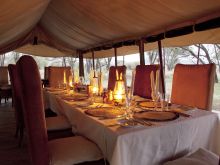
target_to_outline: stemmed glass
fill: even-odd
[[[130,89],[126,88],[126,118],[130,120],[133,118],[133,108],[131,107],[133,98],[134,84],[135,76],[136,72],[134,70],[132,73],[132,78],[131,85]]]
[[[126,100],[125,98],[126,104],[126,118],[130,120],[133,116],[133,112],[131,106],[133,96],[133,92],[132,94],[131,90],[130,90],[126,92]]]
[[[151,94],[152,100],[154,103],[154,110],[157,110],[158,105],[158,101],[159,101],[161,95],[160,92],[151,91],[153,92]]]

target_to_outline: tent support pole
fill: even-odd
[[[95,62],[94,55],[94,51],[92,51],[92,62],[94,74],[94,79],[96,77],[95,68]]]
[[[140,61],[140,65],[145,65],[145,61],[144,52],[144,44],[143,40],[140,40],[139,45]]]
[[[164,72],[163,67],[164,69],[163,64],[162,49],[161,41],[159,39],[158,44],[158,50],[159,54],[160,68],[160,73],[161,81],[162,85],[161,83],[162,87],[162,92],[164,98],[165,96],[165,83],[164,76]]]
[[[115,66],[117,69],[117,48],[115,46],[114,50],[115,62]]]
[[[79,77],[84,77],[84,69],[83,56],[82,52],[80,50],[79,55]]]

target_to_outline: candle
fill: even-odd
[[[109,101],[112,101],[113,99],[113,93],[110,89],[109,94]]]
[[[125,95],[125,85],[123,80],[117,80],[115,86],[113,95],[114,97],[115,102],[120,103],[122,103],[123,100]],[[120,77],[122,77],[121,74]]]
[[[66,71],[64,69],[64,76],[63,83],[66,84]]]
[[[119,80],[119,74],[117,68],[116,71],[116,80]]]
[[[73,87],[72,76],[69,76],[69,86],[72,87]]]

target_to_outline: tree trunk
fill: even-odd
[[[3,55],[0,55],[0,66],[4,66],[5,58],[5,54],[1,54]]]

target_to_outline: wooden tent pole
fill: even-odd
[[[84,77],[84,68],[83,55],[81,51],[79,53],[79,77]]]
[[[95,68],[95,62],[94,55],[94,51],[92,51],[92,61],[94,74],[94,79],[96,77]]]
[[[201,47],[199,43],[198,52],[197,65],[199,64],[200,54],[200,49]]]
[[[115,67],[117,67],[117,48],[115,46],[114,50],[115,62]]]
[[[164,98],[165,96],[165,84],[164,75],[163,64],[162,49],[161,42],[159,39],[158,44],[158,50],[159,54],[160,68],[160,74],[162,85],[162,92]]]
[[[144,44],[143,40],[140,40],[139,45],[140,61],[140,65],[145,65],[145,61],[144,52]]]

